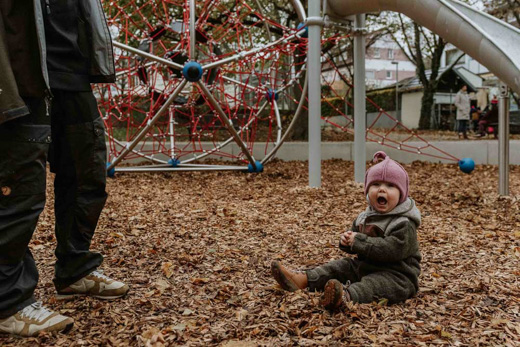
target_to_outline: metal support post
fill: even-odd
[[[195,25],[196,17],[195,0],[190,0],[189,3],[190,18],[189,23],[190,38],[189,53],[189,58],[193,61],[197,60],[196,59],[196,29]]]
[[[365,14],[356,15],[355,24],[354,52],[354,160],[355,182],[364,182],[366,166],[366,94],[365,77],[366,73],[365,68],[365,55],[366,51],[365,40]]]
[[[396,66],[395,77],[395,82],[396,80],[395,87],[395,118],[400,121],[399,112],[399,96],[398,92],[399,84],[399,77],[398,79],[399,71],[398,69],[399,63],[398,61],[393,61],[392,64]]]
[[[499,195],[509,195],[509,91],[508,86],[502,83],[500,87],[499,110],[499,186]]]
[[[309,34],[308,32],[308,67],[307,71],[309,78],[309,86],[308,90],[309,94],[308,123],[309,127],[309,187],[321,187],[321,127],[320,123],[321,119],[321,24],[317,21],[312,21],[308,23]],[[308,18],[317,18],[320,16],[321,0],[310,0],[308,6]]]

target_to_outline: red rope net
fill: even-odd
[[[143,157],[164,163],[171,157],[186,163],[210,155],[246,162],[247,158],[234,141],[219,114],[197,83],[187,83],[165,112],[156,117],[168,98],[185,79],[179,67],[192,60],[202,65],[215,64],[210,68],[204,69],[201,82],[205,84],[249,151],[257,156],[265,155],[279,141],[296,110],[302,91],[305,71],[306,39],[300,37],[297,28],[299,21],[290,0],[278,1],[212,0],[196,1],[195,49],[192,57],[191,49],[189,0],[102,0],[113,40],[175,63],[173,67],[115,47],[117,78],[116,84],[96,86],[95,91],[105,123],[109,141],[110,161],[117,157],[135,140],[136,146],[125,156],[125,160]],[[366,140],[399,150],[446,160],[459,160],[453,156],[432,145],[415,132],[407,128],[369,99],[366,100],[380,111],[368,125]],[[327,53],[322,56],[322,89],[327,91],[322,100],[323,120],[341,131],[353,133],[352,105],[349,100],[353,85]],[[323,40],[323,46],[336,45],[348,37],[337,35]],[[255,148],[256,142],[266,142],[262,148]]]
[[[398,150],[448,161],[458,161],[459,159],[430,143],[414,130],[407,127],[373,101],[367,97],[365,102],[377,111],[373,117],[367,120],[366,140],[384,146]],[[330,54],[324,54],[322,58],[322,88],[325,92],[322,98],[322,117],[326,123],[339,130],[354,134],[353,121],[354,106],[351,102],[354,87],[345,72],[346,68],[339,67]],[[346,40],[346,36],[332,36],[321,43],[323,47]]]
[[[282,128],[281,119],[277,118],[271,98],[266,97],[271,90],[276,91],[278,105],[288,110],[296,108],[284,94],[292,94],[302,73],[305,50],[305,42],[296,36],[297,19],[289,16],[294,10],[276,20],[267,17],[266,13],[273,13],[275,5],[290,9],[290,1],[272,4],[256,1],[197,1],[195,29],[196,50],[192,58],[190,50],[189,1],[105,1],[104,6],[111,33],[116,41],[181,65],[193,60],[203,65],[222,62],[226,63],[205,70],[201,82],[206,85],[251,153],[259,136],[267,143],[264,153],[279,139],[278,128]],[[104,117],[110,144],[110,159],[118,157],[128,143],[132,142],[151,121],[183,79],[182,73],[179,69],[144,58],[116,47],[117,82],[113,85],[102,85],[97,88],[101,113]],[[126,159],[145,156],[166,159],[192,160],[209,153],[244,161],[244,154],[234,146],[229,132],[220,116],[196,83],[188,83],[171,105],[158,119]]]

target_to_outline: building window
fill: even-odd
[[[394,51],[393,49],[389,49],[388,52],[388,59],[394,59]]]
[[[375,72],[373,71],[366,71],[366,79],[370,79],[371,80],[375,79]]]
[[[374,58],[379,58],[381,57],[380,50],[379,48],[374,48]]]
[[[388,79],[392,79],[392,71],[386,71],[386,78]]]

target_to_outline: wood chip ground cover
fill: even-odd
[[[119,346],[216,345],[228,346],[357,345],[520,345],[520,167],[513,167],[511,175],[511,198],[496,195],[497,167],[479,165],[472,175],[464,175],[453,165],[415,163],[405,166],[410,175],[412,196],[416,200],[424,218],[419,234],[423,257],[420,293],[404,304],[387,306],[382,303],[351,305],[341,312],[329,313],[318,306],[319,294],[306,292],[286,293],[276,286],[269,272],[270,261],[277,259],[294,268],[309,268],[344,255],[336,247],[340,234],[365,207],[362,187],[352,181],[353,163],[334,160],[323,163],[323,188],[307,188],[307,162],[272,162],[263,174],[255,175],[240,173],[121,174],[109,181],[109,199],[93,244],[105,257],[103,268],[107,274],[131,285],[130,295],[120,301],[106,302],[89,298],[81,298],[63,303],[54,301],[53,275],[54,251],[52,187],[49,183],[47,206],[31,244],[41,275],[36,295],[47,305],[74,318],[77,324],[68,335],[44,334],[36,338],[24,339],[1,336],[0,346],[80,346],[87,345]]]

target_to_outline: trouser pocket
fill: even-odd
[[[0,127],[0,254],[0,263],[18,263],[25,254],[27,246],[31,238],[38,220],[39,215],[43,209],[45,204],[46,176],[46,156],[50,141],[50,126],[46,125],[10,124],[8,122]]]
[[[0,151],[1,155],[0,164],[0,185],[2,188],[2,194],[4,197],[9,196],[32,195],[45,192],[45,181],[46,159],[47,152],[51,141],[51,130],[49,125],[39,125],[17,124],[13,127],[2,126],[0,130]]]
[[[50,157],[51,171],[69,179],[73,178],[77,185],[78,191],[88,191],[105,190],[106,180],[106,147],[104,133],[104,127],[102,119],[100,117],[91,122],[70,125],[67,125],[53,133],[53,142]]]

